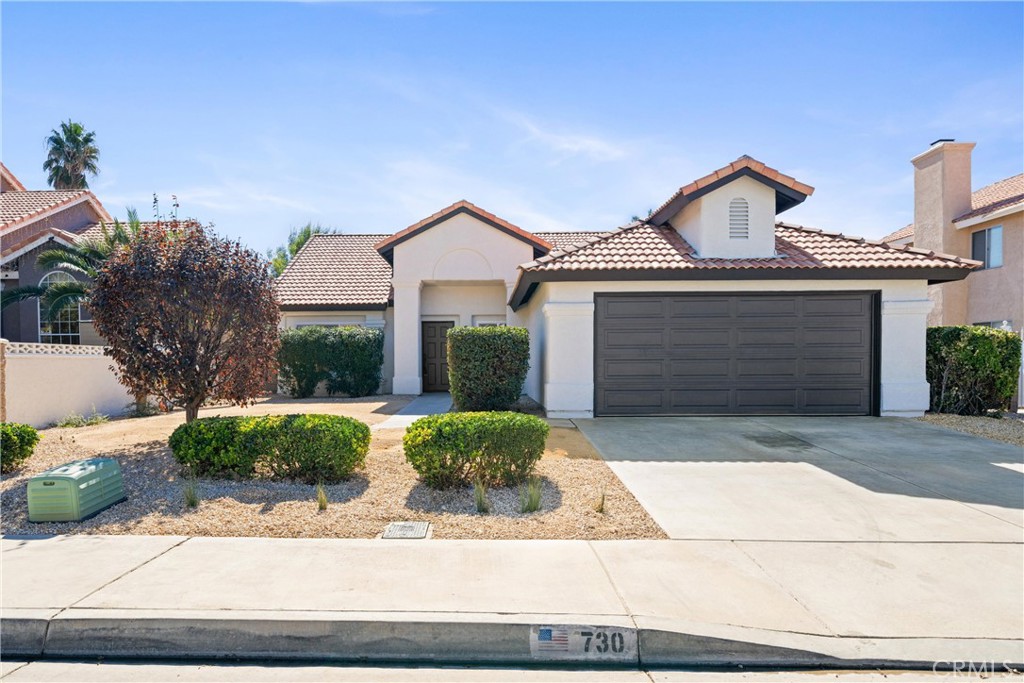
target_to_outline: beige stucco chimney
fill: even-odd
[[[914,247],[949,254],[970,256],[968,231],[957,230],[952,221],[971,209],[971,154],[976,143],[937,139],[926,151],[911,159],[915,168],[914,181]],[[935,305],[929,317],[929,325],[952,324],[964,324],[966,315],[966,284],[962,281],[928,288]]]

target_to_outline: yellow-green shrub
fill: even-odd
[[[500,486],[518,483],[530,475],[543,452],[549,427],[543,420],[534,416],[509,412],[467,412],[427,416],[416,421],[407,429],[403,441],[406,458],[429,487],[446,488],[467,483],[471,481]]]

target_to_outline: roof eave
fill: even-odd
[[[927,280],[929,285],[965,279],[977,266],[965,265],[942,267],[807,268],[705,268],[670,269],[574,270],[544,271],[521,271],[508,303],[514,312],[528,302],[538,287],[545,282],[581,282],[662,281],[794,280]]]
[[[770,187],[776,192],[776,215],[796,206],[803,202],[810,195],[787,186],[747,166],[716,180],[688,193],[680,192],[663,207],[647,219],[648,223],[659,226],[663,226],[689,203],[741,177],[749,177]]]
[[[977,215],[952,220],[957,229],[969,228],[988,221],[998,219],[1019,212],[1024,211],[1024,200],[1020,200],[1006,206],[994,209],[991,211]]]

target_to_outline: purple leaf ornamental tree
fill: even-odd
[[[108,343],[107,353],[116,363],[119,380],[135,394],[162,398],[167,404],[184,407],[187,423],[195,419],[201,404],[210,399],[241,405],[251,403],[261,392],[276,364],[279,312],[266,262],[254,252],[218,236],[195,220],[174,220],[144,226],[132,242],[112,255],[98,273],[89,301],[96,330]]]

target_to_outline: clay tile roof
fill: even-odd
[[[78,239],[89,240],[98,240],[103,238],[103,223],[93,223],[84,227],[78,234]],[[151,226],[156,225],[156,221],[140,221],[140,227]],[[106,223],[109,230],[113,227],[113,221]],[[120,221],[123,225],[127,226],[127,221]]]
[[[275,286],[277,297],[282,307],[351,307],[384,308],[390,299],[391,266],[374,248],[386,235],[319,234],[311,237],[277,280]]]
[[[439,211],[393,235],[388,236],[375,246],[376,250],[382,253],[393,249],[396,245],[433,226],[450,216],[458,213],[467,212],[473,214],[500,229],[532,245],[539,250],[548,251],[552,246],[536,235],[525,230],[465,200],[461,200]]]
[[[751,269],[770,270],[858,268],[969,268],[978,266],[977,262],[909,247],[895,247],[878,242],[782,223],[776,226],[776,257],[732,259],[699,258],[691,247],[673,228],[653,226],[647,223],[634,223],[607,234],[582,247],[553,252],[521,267],[526,272],[646,270],[747,270]]]
[[[26,188],[10,170],[0,161],[0,187],[4,191],[24,191]]]
[[[1024,201],[1024,174],[1019,174],[984,187],[972,193],[972,209],[953,220],[959,221],[985,214],[1019,202]]]
[[[1024,174],[1019,174],[988,185],[972,193],[971,199],[972,209],[957,217],[953,221],[960,221],[984,215],[1005,207],[1024,202]],[[884,242],[890,242],[914,236],[914,225],[910,224],[880,239]]]
[[[321,234],[313,236],[292,261],[275,283],[279,303],[285,307],[298,308],[363,307],[370,308],[386,306],[390,299],[392,268],[377,250],[377,246],[389,235],[376,235]],[[548,232],[536,234],[538,238],[557,247],[566,248],[584,244],[604,234],[596,232]]]
[[[91,194],[86,190],[44,190],[40,191],[13,191],[0,193],[0,229],[6,230],[30,219],[42,213],[83,198]]]
[[[902,228],[883,237],[880,241],[886,243],[895,241],[909,237],[912,238],[914,234],[914,224],[908,224]]]
[[[774,169],[759,161],[747,155],[743,155],[735,161],[692,182],[682,187],[657,209],[651,213],[654,218],[682,197],[696,194],[704,188],[713,183],[748,169],[753,172],[805,196],[809,196],[814,192],[814,188]]]

